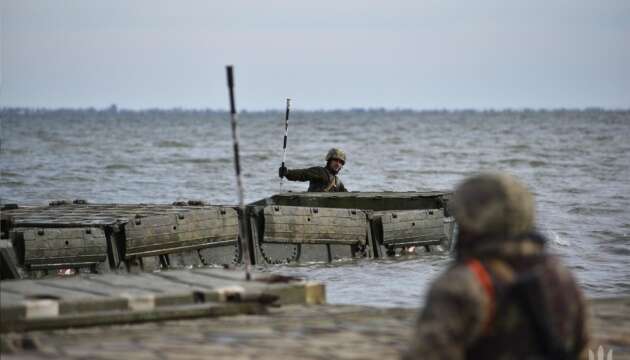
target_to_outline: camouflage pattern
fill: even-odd
[[[346,160],[346,156],[345,152],[337,148],[331,148],[328,152],[325,158],[326,162],[330,161],[332,159],[338,159],[342,161],[345,165]]]
[[[453,265],[433,283],[428,293],[425,306],[418,318],[410,346],[403,359],[506,359],[585,358],[588,341],[585,302],[575,281],[565,266],[555,257],[544,253],[545,240],[533,230],[533,202],[526,188],[508,175],[481,175],[467,180],[458,188],[454,196],[455,217],[460,227],[460,238],[456,244],[457,257]],[[488,276],[486,284],[472,268],[471,261],[477,261]]]
[[[312,167],[305,169],[300,169],[288,170],[286,174],[286,179],[293,181],[310,181],[308,192],[348,192],[341,180],[326,167]]]

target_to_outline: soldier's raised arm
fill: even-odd
[[[344,152],[336,148],[331,148],[326,156],[326,166],[322,167],[318,166],[304,169],[299,169],[289,170],[284,165],[279,168],[279,178],[286,178],[291,181],[310,181],[308,192],[334,192],[347,191],[339,179],[337,175],[344,165],[346,160],[346,156]]]
[[[310,167],[312,168],[300,169],[295,169],[291,170],[287,169],[284,175],[288,180],[295,181],[313,181],[324,182],[328,181],[328,177],[325,171],[322,167]]]

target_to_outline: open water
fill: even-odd
[[[451,189],[466,176],[482,170],[504,170],[516,175],[529,185],[537,200],[539,229],[550,239],[550,250],[560,255],[573,271],[589,296],[601,296],[630,293],[630,111],[605,111],[595,109],[583,111],[444,111],[426,112],[370,110],[364,111],[293,112],[290,120],[287,162],[289,169],[323,164],[323,156],[330,147],[337,146],[347,151],[348,161],[340,176],[351,191],[397,191]],[[214,204],[237,204],[230,126],[227,113],[207,111],[29,111],[0,109],[0,201],[4,203],[44,204],[52,200],[81,198],[96,203],[170,203],[177,200],[202,199]],[[269,270],[327,282],[328,302],[411,307],[419,305],[428,284],[449,262],[448,254],[373,261],[365,260],[295,266],[277,266]],[[277,170],[281,161],[284,126],[283,112],[240,113],[241,152],[246,201],[251,202],[271,195],[281,190]],[[282,190],[305,191],[306,183],[285,183]]]

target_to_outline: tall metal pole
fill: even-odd
[[[241,248],[243,261],[245,262],[246,276],[248,280],[251,278],[250,271],[250,264],[251,260],[249,254],[249,248],[247,240],[246,226],[247,220],[244,202],[244,195],[241,172],[239,150],[239,136],[237,122],[237,115],[234,94],[234,87],[233,66],[230,65],[226,66],[228,89],[229,89],[230,105],[231,125],[234,154],[234,160],[237,184],[237,193],[239,206],[243,220],[239,222],[240,246]]]
[[[282,167],[285,167],[286,155],[287,142],[288,134],[288,125],[290,109],[290,98],[287,98],[286,101],[285,123],[285,130],[283,146],[283,148]],[[281,178],[280,181],[280,192],[282,192],[283,178]]]

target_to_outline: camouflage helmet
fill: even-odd
[[[455,191],[451,205],[451,209],[460,228],[472,234],[486,236],[501,236],[507,239],[530,232],[534,225],[535,214],[533,196],[523,184],[510,175],[501,173],[488,173],[474,176],[463,181]]]
[[[325,159],[327,163],[329,161],[332,159],[337,159],[341,160],[344,165],[346,161],[346,156],[345,152],[337,148],[331,148],[328,152]]]

